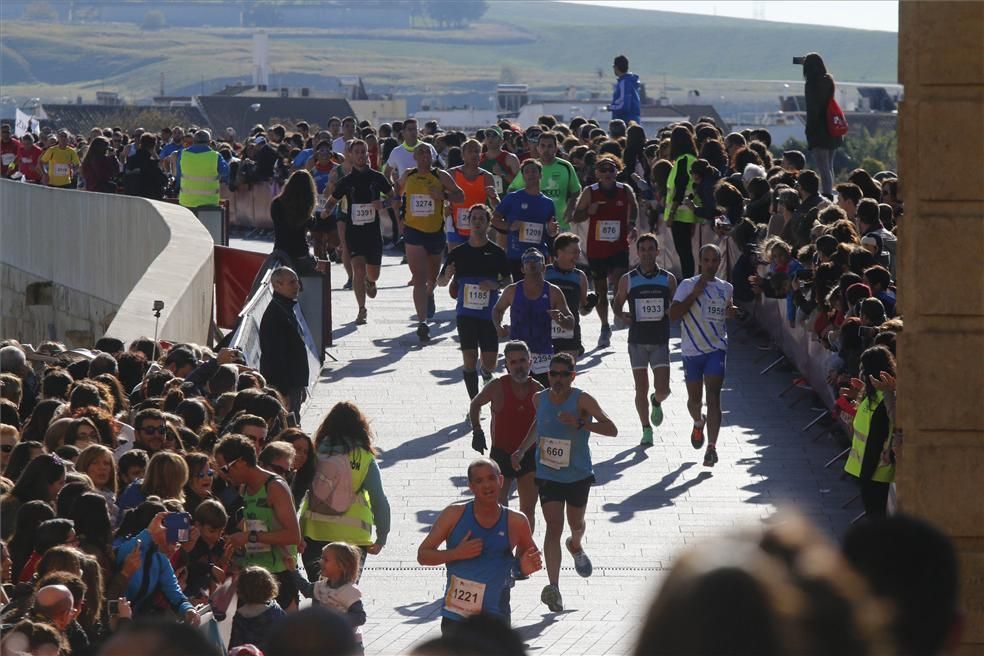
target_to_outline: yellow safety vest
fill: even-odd
[[[860,477],[867,439],[869,434],[872,417],[875,411],[883,401],[883,393],[878,391],[873,400],[867,397],[859,404],[853,423],[853,435],[851,449],[845,466],[844,471],[856,477]],[[885,441],[880,455],[879,462],[875,469],[871,480],[879,482],[893,482],[895,477],[895,466],[891,461],[891,453],[893,425],[889,423],[888,436]]]
[[[672,168],[667,183],[667,192],[665,204],[664,220],[668,220],[675,195],[675,182],[678,172],[680,166],[685,166],[688,174],[688,183],[684,193],[684,198],[693,192],[693,177],[690,173],[691,166],[697,158],[694,155],[686,154],[678,158]],[[676,210],[674,220],[683,223],[695,223],[698,219],[691,209],[681,204]]]
[[[404,191],[404,221],[406,226],[427,233],[436,233],[444,230],[444,200],[436,200],[430,195],[434,191],[444,192],[444,187],[437,173],[438,169],[434,169],[421,172],[416,169],[411,169],[405,182]]]
[[[220,182],[217,165],[219,154],[213,150],[197,153],[183,150],[180,155],[180,181],[179,202],[183,207],[217,206],[220,201]]]
[[[347,511],[342,514],[328,514],[315,512],[310,507],[310,492],[305,497],[300,508],[300,524],[302,535],[307,538],[319,541],[343,541],[356,546],[367,546],[373,544],[372,533],[374,519],[367,492],[361,488],[375,457],[368,451],[360,447],[348,454],[353,464],[352,475],[352,490],[358,490],[355,499]]]

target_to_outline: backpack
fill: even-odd
[[[847,134],[848,130],[848,123],[843,112],[833,96],[832,95],[828,103],[826,115],[827,117],[827,129],[829,134],[834,137],[841,137]]]
[[[312,511],[324,514],[339,515],[346,513],[355,500],[358,490],[353,490],[352,481],[352,470],[358,468],[358,463],[352,460],[353,453],[341,453],[330,455],[319,455],[315,475],[310,489],[309,500],[309,506]]]

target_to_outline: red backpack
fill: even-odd
[[[847,134],[848,130],[848,123],[844,114],[840,107],[832,95],[828,103],[826,114],[827,118],[827,129],[829,134],[834,137],[841,137]]]

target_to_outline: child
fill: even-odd
[[[345,542],[330,542],[323,548],[320,562],[321,576],[317,582],[308,582],[291,561],[287,564],[293,574],[299,590],[304,596],[312,599],[314,604],[324,605],[345,615],[353,628],[361,653],[362,638],[361,631],[357,628],[366,623],[366,615],[361,598],[361,592],[355,584],[360,572],[361,552],[355,547]]]
[[[132,449],[121,456],[118,463],[119,481],[120,484],[119,489],[123,490],[134,481],[138,479],[143,478],[149,459],[147,452],[141,449]]]
[[[226,551],[226,544],[223,535],[228,520],[228,516],[222,504],[212,499],[201,501],[194,514],[194,526],[191,532],[191,540],[183,544],[174,568],[187,567],[187,581],[185,587],[185,594],[196,602],[205,603],[216,585],[223,582],[229,555]]]
[[[262,650],[267,649],[267,637],[271,627],[275,622],[286,615],[275,599],[278,593],[278,582],[266,569],[255,566],[248,566],[240,572],[237,584],[238,607],[233,620],[229,648],[247,644],[254,644]]]

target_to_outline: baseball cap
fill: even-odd
[[[500,139],[503,137],[503,133],[502,129],[497,126],[492,126],[486,129],[486,133],[493,133],[497,135]]]
[[[543,131],[538,127],[532,126],[527,128],[524,134],[525,138],[531,143],[538,143],[540,137]]]

